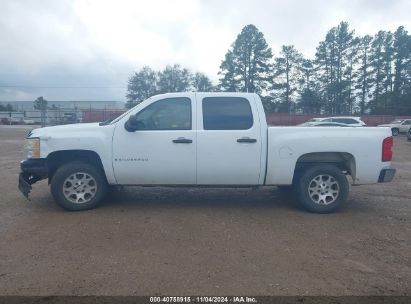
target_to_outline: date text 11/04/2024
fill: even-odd
[[[229,297],[221,296],[217,297],[209,296],[201,296],[193,297],[189,296],[185,297],[181,296],[180,297],[176,296],[158,296],[156,297],[150,297],[150,303],[256,303],[258,302],[255,297],[241,296],[235,296]]]

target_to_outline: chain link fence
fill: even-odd
[[[60,109],[56,110],[47,110],[44,114],[42,125],[42,112],[38,110],[23,111],[15,112],[0,112],[0,124],[23,124],[48,126],[78,123],[100,122],[102,121],[111,120],[123,114],[126,110],[102,109]],[[326,117],[331,115],[280,113],[275,113],[270,112],[266,113],[267,123],[272,126],[294,126],[305,122],[312,118]],[[411,116],[377,115],[364,115],[360,118],[369,126],[374,126],[385,123],[388,123],[398,118],[411,118]]]

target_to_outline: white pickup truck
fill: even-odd
[[[262,103],[258,95],[250,93],[187,93],[160,94],[149,98],[111,122],[67,125],[36,129],[29,133],[25,143],[27,159],[21,162],[21,172],[19,178],[19,189],[27,198],[33,183],[47,177],[56,203],[68,210],[83,210],[96,207],[104,196],[108,187],[117,185],[168,186],[214,186],[223,187],[290,186],[303,206],[311,212],[326,213],[334,211],[346,200],[349,190],[349,182],[355,185],[392,181],[395,171],[391,166],[393,140],[390,128],[268,127]]]

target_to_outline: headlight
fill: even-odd
[[[27,159],[32,158],[40,158],[40,139],[38,138],[29,138],[27,139],[26,139],[24,147],[24,153]]]

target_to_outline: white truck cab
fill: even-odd
[[[251,93],[204,93],[186,92],[164,94],[151,97],[111,122],[104,123],[80,124],[51,127],[33,130],[26,139],[27,159],[21,163],[22,171],[19,178],[19,189],[28,197],[32,184],[39,180],[48,178],[55,201],[64,208],[70,210],[83,210],[96,207],[104,195],[108,186],[126,185],[250,187],[271,185],[292,186],[304,207],[310,211],[323,213],[335,211],[346,199],[348,194],[348,175],[352,184],[365,184],[391,181],[395,173],[391,166],[393,140],[389,128],[340,128],[268,127],[262,103],[258,95]]]

